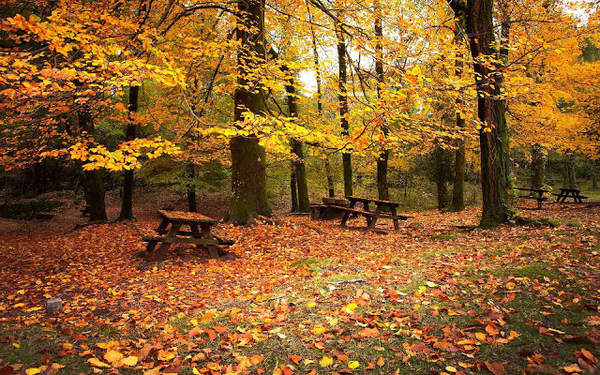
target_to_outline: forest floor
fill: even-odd
[[[477,225],[479,210],[471,208],[459,214],[430,211],[412,212],[413,218],[401,224],[401,230],[384,235],[339,227],[338,221],[312,221],[307,217],[285,216],[277,223],[235,228],[221,223],[215,231],[237,242],[230,249],[233,260],[210,260],[204,250],[185,245],[173,245],[162,267],[149,266],[134,254],[146,248],[138,233],[157,226],[156,205],[146,204],[135,222],[99,224],[73,230],[73,224],[81,221],[75,208],[66,209],[49,222],[0,220],[0,374],[215,374],[470,374],[475,373],[514,374],[596,373],[600,354],[600,272],[598,266],[600,247],[600,206],[549,203],[542,211],[520,210],[523,216],[545,220],[525,226],[506,225],[492,231],[468,227]],[[64,312],[54,315],[46,313],[43,302],[49,298],[61,298]],[[364,227],[363,220],[354,219],[351,226]]]

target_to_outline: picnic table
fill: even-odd
[[[342,217],[344,212],[336,209],[337,206],[348,207],[349,203],[347,199],[342,197],[322,197],[323,204],[310,204],[311,212],[311,218],[314,220],[320,219],[324,219],[328,220]]]
[[[393,222],[395,230],[399,230],[399,220],[406,220],[410,217],[404,215],[400,215],[396,212],[400,204],[396,202],[367,198],[351,196],[347,196],[346,198],[350,203],[349,207],[337,206],[331,206],[337,209],[344,212],[341,221],[341,226],[346,226],[347,221],[352,214],[362,215],[366,218],[367,225],[369,230],[374,230],[378,219],[383,218],[391,218]],[[357,203],[363,203],[363,211],[355,207]],[[371,211],[370,206],[371,202],[376,205],[375,211]],[[385,212],[389,208],[389,213]]]
[[[218,245],[230,246],[234,241],[224,240],[211,233],[211,228],[216,225],[218,221],[198,213],[175,211],[159,210],[158,213],[162,218],[161,222],[156,230],[156,235],[150,235],[142,236],[143,240],[148,242],[146,251],[151,253],[160,241],[161,244],[155,255],[155,261],[161,262],[172,243],[179,243],[194,244],[198,247],[205,247],[208,251],[210,257],[214,259],[218,258],[224,254]],[[181,230],[184,225],[189,227],[189,231]]]
[[[552,194],[556,196],[557,196],[556,201],[558,203],[564,203],[567,198],[571,198],[577,203],[583,203],[583,199],[588,199],[588,197],[586,196],[580,195],[581,191],[577,189],[562,188],[560,189],[560,193],[556,194]]]
[[[548,200],[548,197],[544,197],[544,193],[549,193],[549,190],[542,189],[528,188],[515,188],[515,190],[516,190],[528,192],[530,193],[525,195],[520,195],[519,198],[530,199],[536,200],[537,202],[538,209],[542,210],[542,204],[543,202]]]

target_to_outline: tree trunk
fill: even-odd
[[[186,168],[186,172],[187,176],[190,180],[187,186],[187,190],[188,212],[198,212],[196,194],[196,190],[194,182],[195,176],[195,166],[193,162],[188,162]]]
[[[232,189],[233,195],[230,205],[228,221],[241,225],[251,222],[259,215],[270,216],[271,212],[267,199],[266,186],[266,154],[257,137],[251,136],[247,137],[237,136],[230,140],[230,147],[232,162]],[[263,114],[265,109],[264,96],[261,88],[255,86],[255,82],[249,80],[256,67],[264,62],[266,57],[264,45],[264,0],[243,0],[238,2],[238,12],[241,24],[237,31],[237,38],[240,42],[240,48],[238,54],[238,68],[239,76],[234,96],[234,118],[235,122],[243,120],[243,112],[248,111],[257,114]]]
[[[447,182],[451,180],[451,155],[448,150],[446,150],[439,146],[437,146],[433,152],[433,163],[434,161],[433,179],[436,184],[437,196],[437,205],[439,210],[444,210],[448,205],[449,198],[448,195]]]
[[[290,165],[291,175],[290,181],[291,197],[291,212],[299,212],[299,208],[297,184],[296,171],[295,163],[293,161]]]
[[[349,137],[349,124],[348,120],[349,110],[346,85],[347,83],[346,45],[341,27],[336,21],[335,28],[337,40],[338,64],[338,95],[340,120],[342,131],[342,136]],[[344,188],[344,192],[345,196],[353,196],[353,189],[352,185],[353,181],[352,174],[352,162],[351,153],[344,151],[342,156],[343,164]]]
[[[384,81],[383,52],[383,31],[381,13],[379,1],[376,1],[375,4],[377,15],[375,22],[375,36],[377,39],[375,49],[375,70],[378,83],[377,88],[377,95],[378,99],[381,99],[381,91],[383,88]],[[384,149],[379,156],[377,160],[377,183],[379,200],[390,200],[388,180],[387,176],[388,172],[388,162],[390,154],[390,150]],[[388,128],[385,122],[382,125],[382,131],[387,138],[388,133]]]
[[[576,180],[576,170],[573,153],[569,153],[566,158],[565,165],[565,184],[567,188],[572,189],[576,189],[577,185]]]
[[[107,220],[105,201],[105,190],[102,170],[92,170],[90,171],[83,171],[82,176],[82,185],[84,189],[84,194],[90,215],[90,221],[103,221]],[[84,106],[83,108],[78,111],[78,117],[80,130],[86,132],[92,136],[94,132],[94,126],[89,108]]]
[[[322,96],[322,82],[319,58],[318,49],[317,51],[316,35],[314,30],[314,26],[312,22],[312,15],[308,3],[306,3],[308,15],[309,17],[312,40],[315,70],[316,72],[317,96],[317,112],[321,118],[323,113]],[[324,160],[328,189],[329,197],[335,197],[335,192],[334,187],[333,176],[329,162],[328,155],[325,155],[325,162]]]
[[[292,152],[296,158],[293,162],[293,177],[295,177],[295,186],[297,190],[297,198],[298,202],[297,209],[298,212],[306,213],[310,212],[310,204],[308,194],[308,187],[302,141],[301,143],[298,139],[291,139]],[[294,84],[294,80],[290,79],[286,86],[287,100],[288,104],[289,116],[295,119],[298,113],[296,99],[296,90]]]
[[[465,175],[466,161],[466,156],[465,139],[458,139],[458,146],[455,152],[454,175],[453,181],[452,200],[448,211],[455,212],[459,212],[465,209],[464,196]],[[457,44],[461,43],[465,28],[465,22],[464,13],[456,14],[457,24],[455,30],[455,35],[454,39]],[[463,72],[462,54],[458,54],[455,66],[455,73],[457,77],[461,77]],[[457,110],[456,117],[456,127],[461,130],[465,128],[466,122],[462,115]],[[460,109],[463,103],[463,99],[459,96],[456,100],[457,109]]]
[[[508,220],[511,216],[509,204],[509,135],[506,120],[506,101],[500,97],[503,81],[502,66],[496,66],[494,70],[479,62],[488,59],[498,52],[494,49],[493,0],[466,1],[447,0],[455,12],[463,11],[466,16],[466,30],[469,37],[469,44],[474,63],[473,67],[476,74],[476,81],[478,97],[478,118],[482,125],[480,131],[482,190],[483,205],[481,223],[481,227],[494,227]],[[508,24],[503,24],[502,35],[506,36],[508,32]],[[500,52],[503,57],[507,57],[508,51],[503,48]]]
[[[119,217],[119,220],[131,220],[134,218],[132,210],[133,204],[134,173],[133,169],[124,171],[123,192],[121,210]],[[139,86],[130,86],[129,88],[128,123],[126,129],[126,141],[133,141],[136,137],[136,130],[135,115],[138,111],[139,93]]]
[[[536,189],[542,189],[545,183],[545,176],[546,156],[542,147],[538,145],[534,145],[532,149],[531,175],[531,188]]]

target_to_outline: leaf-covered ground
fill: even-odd
[[[72,223],[60,216],[48,223],[30,223],[2,220],[0,271],[0,374],[77,374],[81,373],[130,374],[418,374],[535,374],[596,373],[598,366],[600,330],[598,253],[600,249],[600,206],[547,204],[543,211],[522,210],[525,217],[550,219],[542,226],[504,226],[493,231],[467,228],[477,223],[478,210],[471,209],[459,214],[424,211],[403,223],[400,231],[385,235],[341,228],[337,221],[312,221],[306,217],[286,217],[278,223],[243,228],[218,225],[219,234],[237,241],[229,250],[234,258],[221,261],[209,260],[205,251],[186,245],[173,245],[163,266],[158,268],[133,255],[145,248],[138,232],[152,229],[158,223],[153,214],[143,215],[134,223],[99,224],[72,231]],[[43,301],[60,297],[64,308],[61,314],[47,315]],[[355,219],[350,225],[364,226],[363,220]]]

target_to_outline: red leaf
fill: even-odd
[[[299,363],[302,359],[302,357],[300,356],[294,355],[290,355],[289,358],[297,365],[299,365]]]

